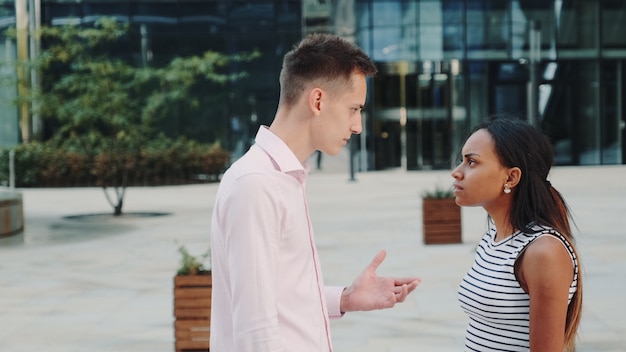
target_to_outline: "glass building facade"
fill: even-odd
[[[557,165],[576,165],[624,164],[626,152],[623,104],[626,54],[626,0],[559,0],[551,1],[517,0],[504,1],[492,0],[357,0],[355,6],[357,41],[379,65],[381,72],[374,80],[367,128],[366,145],[374,147],[367,164],[376,169],[403,166],[409,169],[447,168],[457,159],[456,154],[470,129],[485,118],[497,114],[514,114],[540,125],[553,141]]]
[[[246,70],[249,78],[231,85],[225,98],[207,103],[200,116],[173,115],[163,127],[171,133],[188,135],[202,141],[220,140],[237,158],[249,145],[259,124],[269,124],[273,118],[278,100],[278,78],[282,57],[302,36],[310,32],[333,32],[353,40],[369,54],[379,67],[379,74],[369,81],[369,96],[364,118],[364,132],[354,140],[360,170],[373,170],[398,167],[412,170],[449,168],[458,158],[458,150],[472,127],[494,114],[513,114],[539,125],[552,139],[557,165],[626,164],[626,133],[623,103],[626,93],[626,0],[366,0],[304,1],[272,0],[239,1],[229,0],[154,0],[150,1],[92,0],[41,0],[41,23],[51,25],[91,23],[99,16],[113,16],[132,25],[134,38],[127,49],[138,63],[159,65],[175,57],[213,50],[231,54],[259,49],[263,56],[252,63],[233,66],[233,71]],[[0,28],[14,25],[13,1],[0,1]],[[14,50],[7,39],[0,51],[5,54]],[[8,116],[3,108],[1,121],[15,120],[15,114]],[[207,91],[208,96],[223,93]]]
[[[14,28],[16,23],[15,16],[15,5],[11,2],[4,2],[0,1],[0,147],[11,147],[19,142],[19,122],[17,108],[13,102],[17,97],[17,88],[14,83],[16,79],[15,69],[13,64],[16,59],[16,49],[14,41],[8,39],[5,33],[7,29]]]

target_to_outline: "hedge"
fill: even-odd
[[[23,144],[15,147],[15,186],[20,188],[33,187],[79,187],[102,186],[147,186],[170,185],[211,182],[217,182],[230,161],[230,154],[218,144],[203,144],[183,138],[176,140],[162,137],[139,146],[98,147],[88,151],[69,144],[63,145],[53,142]],[[0,184],[9,184],[9,148],[1,148],[0,153]]]

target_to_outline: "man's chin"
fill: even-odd
[[[324,152],[324,154],[326,154],[330,156],[337,156],[340,152],[341,149],[340,148],[336,150],[333,150]]]

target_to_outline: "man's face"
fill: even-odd
[[[362,119],[361,112],[366,100],[367,87],[365,75],[358,73],[354,73],[351,77],[352,84],[351,89],[345,90],[337,95],[333,96],[326,96],[323,101],[320,117],[313,122],[312,138],[315,148],[329,155],[336,155],[340,152],[342,147],[346,145],[352,134],[360,134],[362,130]]]

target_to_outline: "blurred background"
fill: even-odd
[[[269,124],[273,118],[279,95],[278,77],[283,55],[301,38],[311,32],[334,32],[360,45],[378,65],[380,73],[369,81],[369,95],[364,117],[364,131],[349,149],[357,171],[399,168],[408,170],[447,169],[455,162],[457,150],[472,127],[492,114],[512,113],[541,126],[553,141],[557,165],[602,165],[626,163],[624,100],[626,79],[626,0],[303,0],[265,0],[243,1],[219,0],[0,0],[0,53],[3,82],[0,89],[0,146],[9,147],[32,141],[45,141],[67,131],[62,114],[42,110],[32,91],[48,89],[68,71],[68,66],[57,64],[38,69],[16,65],[21,62],[34,62],[57,42],[39,36],[45,27],[60,28],[67,26],[93,29],[104,16],[125,27],[124,35],[97,48],[135,68],[166,68],[177,58],[201,57],[207,51],[219,53],[231,59],[218,70],[230,78],[220,81],[198,82],[182,88],[184,99],[164,101],[159,118],[149,122],[153,130],[175,139],[182,136],[201,143],[219,143],[234,161],[247,150],[260,124]],[[144,109],[134,115],[150,115]],[[241,61],[241,54],[251,55]]]

